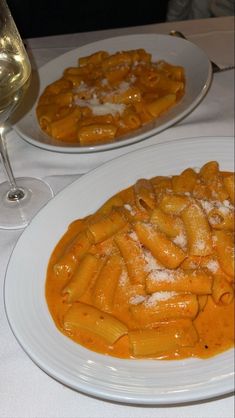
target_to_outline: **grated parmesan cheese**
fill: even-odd
[[[196,246],[198,250],[204,250],[205,248],[205,242],[203,240],[199,240],[196,242]]]
[[[216,200],[212,201],[202,200],[198,200],[201,205],[207,214],[209,214],[214,208],[218,209],[221,213],[222,215],[226,215],[229,214],[230,211],[234,210],[234,208],[228,200],[224,200],[221,204],[221,202]]]
[[[145,302],[145,296],[139,295],[134,295],[136,296],[132,296],[129,301],[130,304],[137,305],[143,302],[144,300]]]
[[[104,78],[101,80],[101,84],[104,86],[108,85],[108,80],[105,78]]]
[[[118,91],[122,93],[126,91],[130,86],[130,85],[127,81],[123,81],[119,84]]]
[[[234,207],[228,200],[224,200],[223,203],[224,206],[232,210],[234,209]]]
[[[182,248],[185,248],[187,243],[186,236],[184,233],[181,233],[177,235],[173,240],[174,243]]]
[[[212,273],[216,273],[216,272],[219,268],[219,263],[215,260],[212,260],[208,261],[208,262],[206,266]]]
[[[149,251],[146,249],[143,250],[144,259],[146,263],[145,270],[147,272],[154,271],[158,269],[161,269],[163,266],[157,262],[157,261],[153,256],[150,251]]]
[[[225,215],[229,214],[230,210],[228,207],[222,205],[221,204],[218,208],[221,213],[221,214]]]
[[[210,216],[209,219],[210,224],[213,225],[217,225],[221,223],[221,220],[219,216]]]
[[[133,217],[136,213],[132,207],[130,207],[132,206],[128,204],[124,204],[124,208],[128,210]]]
[[[199,200],[200,203],[202,207],[205,211],[208,214],[214,207],[214,205],[212,204],[213,203],[205,200]]]
[[[218,240],[217,236],[216,235],[212,235],[212,240],[213,244],[216,244]]]
[[[124,270],[123,270],[120,276],[119,280],[119,284],[122,288],[123,287],[127,284],[128,278],[127,272]]]
[[[139,243],[139,247],[141,245],[138,239],[138,237],[136,233],[134,232],[136,231],[131,231],[129,234],[130,238]]]
[[[165,301],[171,298],[176,295],[177,295],[177,293],[172,291],[170,292],[163,291],[159,292],[156,292],[154,293],[150,296],[144,301],[144,305],[147,307],[151,307],[155,305],[157,303],[163,301]]]
[[[159,270],[155,270],[151,271],[150,278],[151,280],[161,282],[161,281],[168,282],[173,282],[177,277],[177,273],[169,269],[157,269]]]
[[[131,74],[130,81],[132,83],[134,83],[136,80],[136,76],[133,74]]]
[[[122,114],[125,109],[125,104],[105,103],[101,104],[97,98],[93,96],[93,98],[89,100],[77,99],[75,100],[75,104],[81,107],[89,107],[94,115],[103,115],[110,114],[114,115],[118,113]]]

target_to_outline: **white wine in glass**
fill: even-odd
[[[5,0],[0,0],[0,154],[7,181],[0,184],[0,228],[7,229],[16,229],[25,227],[37,212],[52,196],[52,191],[48,184],[39,179],[33,178],[14,178],[7,152],[5,135],[9,127],[7,124],[14,111],[22,100],[25,92],[30,85],[31,67],[26,51],[9,9]]]

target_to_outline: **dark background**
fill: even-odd
[[[38,37],[42,36],[98,30],[155,23],[164,22],[166,18],[168,0],[143,0],[139,1],[111,0],[38,0],[7,0],[7,2],[19,31],[23,38]]]

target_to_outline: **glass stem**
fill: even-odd
[[[9,191],[7,195],[8,200],[13,201],[17,201],[21,199],[25,196],[24,190],[18,187],[15,180],[11,166],[9,159],[3,127],[0,126],[0,153],[2,161],[5,174],[7,179],[9,183]]]

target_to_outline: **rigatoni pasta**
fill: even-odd
[[[145,124],[160,116],[182,99],[185,89],[185,76],[183,67],[170,64],[163,61],[153,62],[151,55],[143,49],[121,51],[111,54],[105,51],[99,51],[89,56],[78,58],[78,66],[65,69],[61,78],[47,86],[40,97],[36,109],[36,114],[41,129],[54,138],[61,141],[78,143],[82,146],[86,146],[114,141],[126,134],[136,130]]]
[[[87,348],[101,353],[124,358],[178,359],[188,357],[209,357],[232,347],[234,343],[233,311],[234,307],[234,206],[231,188],[233,174],[221,171],[216,161],[210,161],[198,170],[190,168],[172,176],[157,176],[151,179],[140,179],[132,186],[113,195],[93,214],[73,222],[53,252],[49,263],[46,284],[46,298],[52,316],[58,328],[67,336]],[[91,58],[102,63],[102,54]],[[112,59],[106,63],[105,71],[111,68]],[[128,61],[128,53],[123,57]]]
[[[156,329],[150,329],[134,330],[129,332],[130,343],[131,349],[131,354],[136,357],[142,356],[153,356],[158,354],[165,350],[171,351],[176,350],[178,346],[184,347],[185,346],[189,347],[194,345],[197,341],[198,337],[197,333],[191,321],[186,319],[178,320],[163,324]]]

